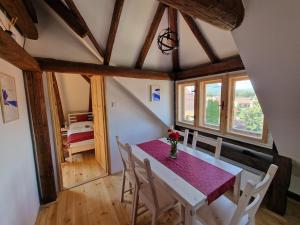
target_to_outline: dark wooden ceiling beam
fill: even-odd
[[[221,61],[221,62],[202,65],[186,70],[176,73],[176,79],[179,80],[194,78],[211,75],[241,70],[245,69],[242,61],[240,57],[241,56],[236,56]]]
[[[73,31],[81,37],[83,38],[84,37],[87,35],[88,31],[84,25],[71,11],[61,0],[44,0],[48,5],[51,8],[64,20]]]
[[[90,82],[90,77],[88,75],[82,74],[81,73],[82,78],[87,82],[90,84],[91,80]]]
[[[196,38],[211,61],[213,63],[218,62],[219,60],[219,59],[214,52],[204,36],[193,18],[190,16],[186,14],[181,12],[182,15],[184,19],[190,28]]]
[[[87,31],[87,35],[94,46],[102,58],[104,58],[104,52],[95,38],[86,22],[85,21],[79,10],[75,4],[73,0],[65,0],[66,3],[72,12],[78,19]]]
[[[33,5],[31,0],[23,0],[25,6],[31,18],[34,23],[38,23],[38,20],[36,11]]]
[[[143,65],[148,52],[151,46],[153,40],[156,33],[162,17],[164,13],[166,7],[164,4],[160,3],[159,4],[155,14],[153,20],[151,24],[147,35],[142,48],[139,55],[138,59],[135,66],[136,68],[141,69]]]
[[[95,75],[108,76],[127,77],[143,79],[166,80],[171,80],[171,76],[169,73],[146,70],[135,69],[129,68],[117,67],[105,65],[87,63],[75,62],[61,60],[45,58],[36,58],[41,68],[41,70],[46,71],[54,72],[69,73],[78,74]]]
[[[116,0],[112,17],[109,33],[106,46],[106,53],[104,59],[104,63],[105,65],[109,65],[110,60],[112,52],[115,39],[122,11],[124,3],[124,0]]]
[[[53,77],[53,88],[55,96],[56,101],[57,109],[60,125],[60,127],[64,127],[65,120],[64,115],[61,99],[59,90],[57,81],[55,73],[53,71],[52,75]]]
[[[244,17],[244,8],[242,0],[228,0],[224,1],[216,0],[159,0],[160,2],[170,6],[177,9],[182,12],[186,13],[186,14],[194,16],[211,24],[219,27],[226,30],[233,30],[241,24]]]
[[[15,1],[9,0],[0,0],[1,5],[5,10],[11,19],[17,17],[16,26],[20,31],[24,37],[25,36],[27,38],[37,40],[38,38],[38,32],[31,18],[23,1],[21,0],[13,0]]]
[[[24,50],[21,46],[17,44],[15,40],[0,28],[0,57],[19,68],[26,71],[40,71],[39,65],[35,59]]]
[[[171,38],[178,40],[178,22],[177,17],[178,19],[178,14],[177,10],[171,7],[168,7],[168,18],[170,26],[171,31],[173,31],[174,32],[176,36]],[[180,71],[179,54],[179,49],[177,48],[172,51],[172,56],[173,72],[177,72]]]

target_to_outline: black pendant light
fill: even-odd
[[[158,36],[157,39],[158,48],[160,49],[163,54],[167,55],[171,54],[172,51],[176,49],[178,49],[179,43],[179,41],[177,37],[177,33],[171,30],[169,25],[169,27],[161,31]],[[170,22],[169,20],[168,22]]]

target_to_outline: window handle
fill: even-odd
[[[222,111],[224,108],[224,101],[221,101],[221,105],[220,103],[219,108],[220,106]]]

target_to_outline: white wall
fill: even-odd
[[[88,82],[78,74],[64,74],[56,73],[56,76],[58,85],[64,113],[66,120],[67,118],[67,114],[71,112],[73,112],[88,111],[89,101],[90,86]]]
[[[149,140],[158,138],[166,135],[167,127],[149,111],[145,105],[135,99],[130,92],[125,89],[117,82],[112,78],[106,78],[106,95],[109,138],[109,144],[111,161],[112,173],[119,172],[122,168],[122,166],[115,140],[115,136],[119,136],[122,142],[132,144],[137,144]],[[165,107],[169,107],[167,104]]]
[[[300,94],[300,28],[300,0],[294,0],[285,1],[279,0],[245,0],[245,17],[241,26],[233,31],[233,36],[238,47],[241,56],[251,80],[267,120],[273,137],[280,154],[289,157],[293,159],[293,175],[292,179],[291,190],[300,194],[300,148],[299,144],[300,122],[300,106],[299,102]]]
[[[28,118],[22,71],[1,59],[0,60],[0,72],[7,74],[14,77],[16,82],[17,95],[19,114],[19,119],[4,125],[2,115],[0,112],[0,175],[1,179],[0,186],[0,225],[34,225],[39,208],[39,200],[34,162],[33,149]],[[22,44],[23,40],[18,34],[17,36],[17,40],[19,44]]]
[[[159,118],[164,124],[168,127],[173,124],[174,108],[173,96],[174,94],[174,82],[170,81],[154,80],[139,79],[131,78],[126,78],[116,77],[115,79],[131,93]],[[160,102],[154,102],[150,101],[150,89],[151,85],[159,85],[161,90],[161,98]]]

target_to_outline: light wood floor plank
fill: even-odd
[[[76,185],[84,183],[84,182],[92,180],[92,179],[101,177],[106,176],[105,172],[98,163],[95,158],[95,154],[93,150],[89,151],[88,151],[77,154],[73,156],[73,162],[67,161],[61,164],[62,170],[63,187],[67,189],[68,188],[74,187]]]

